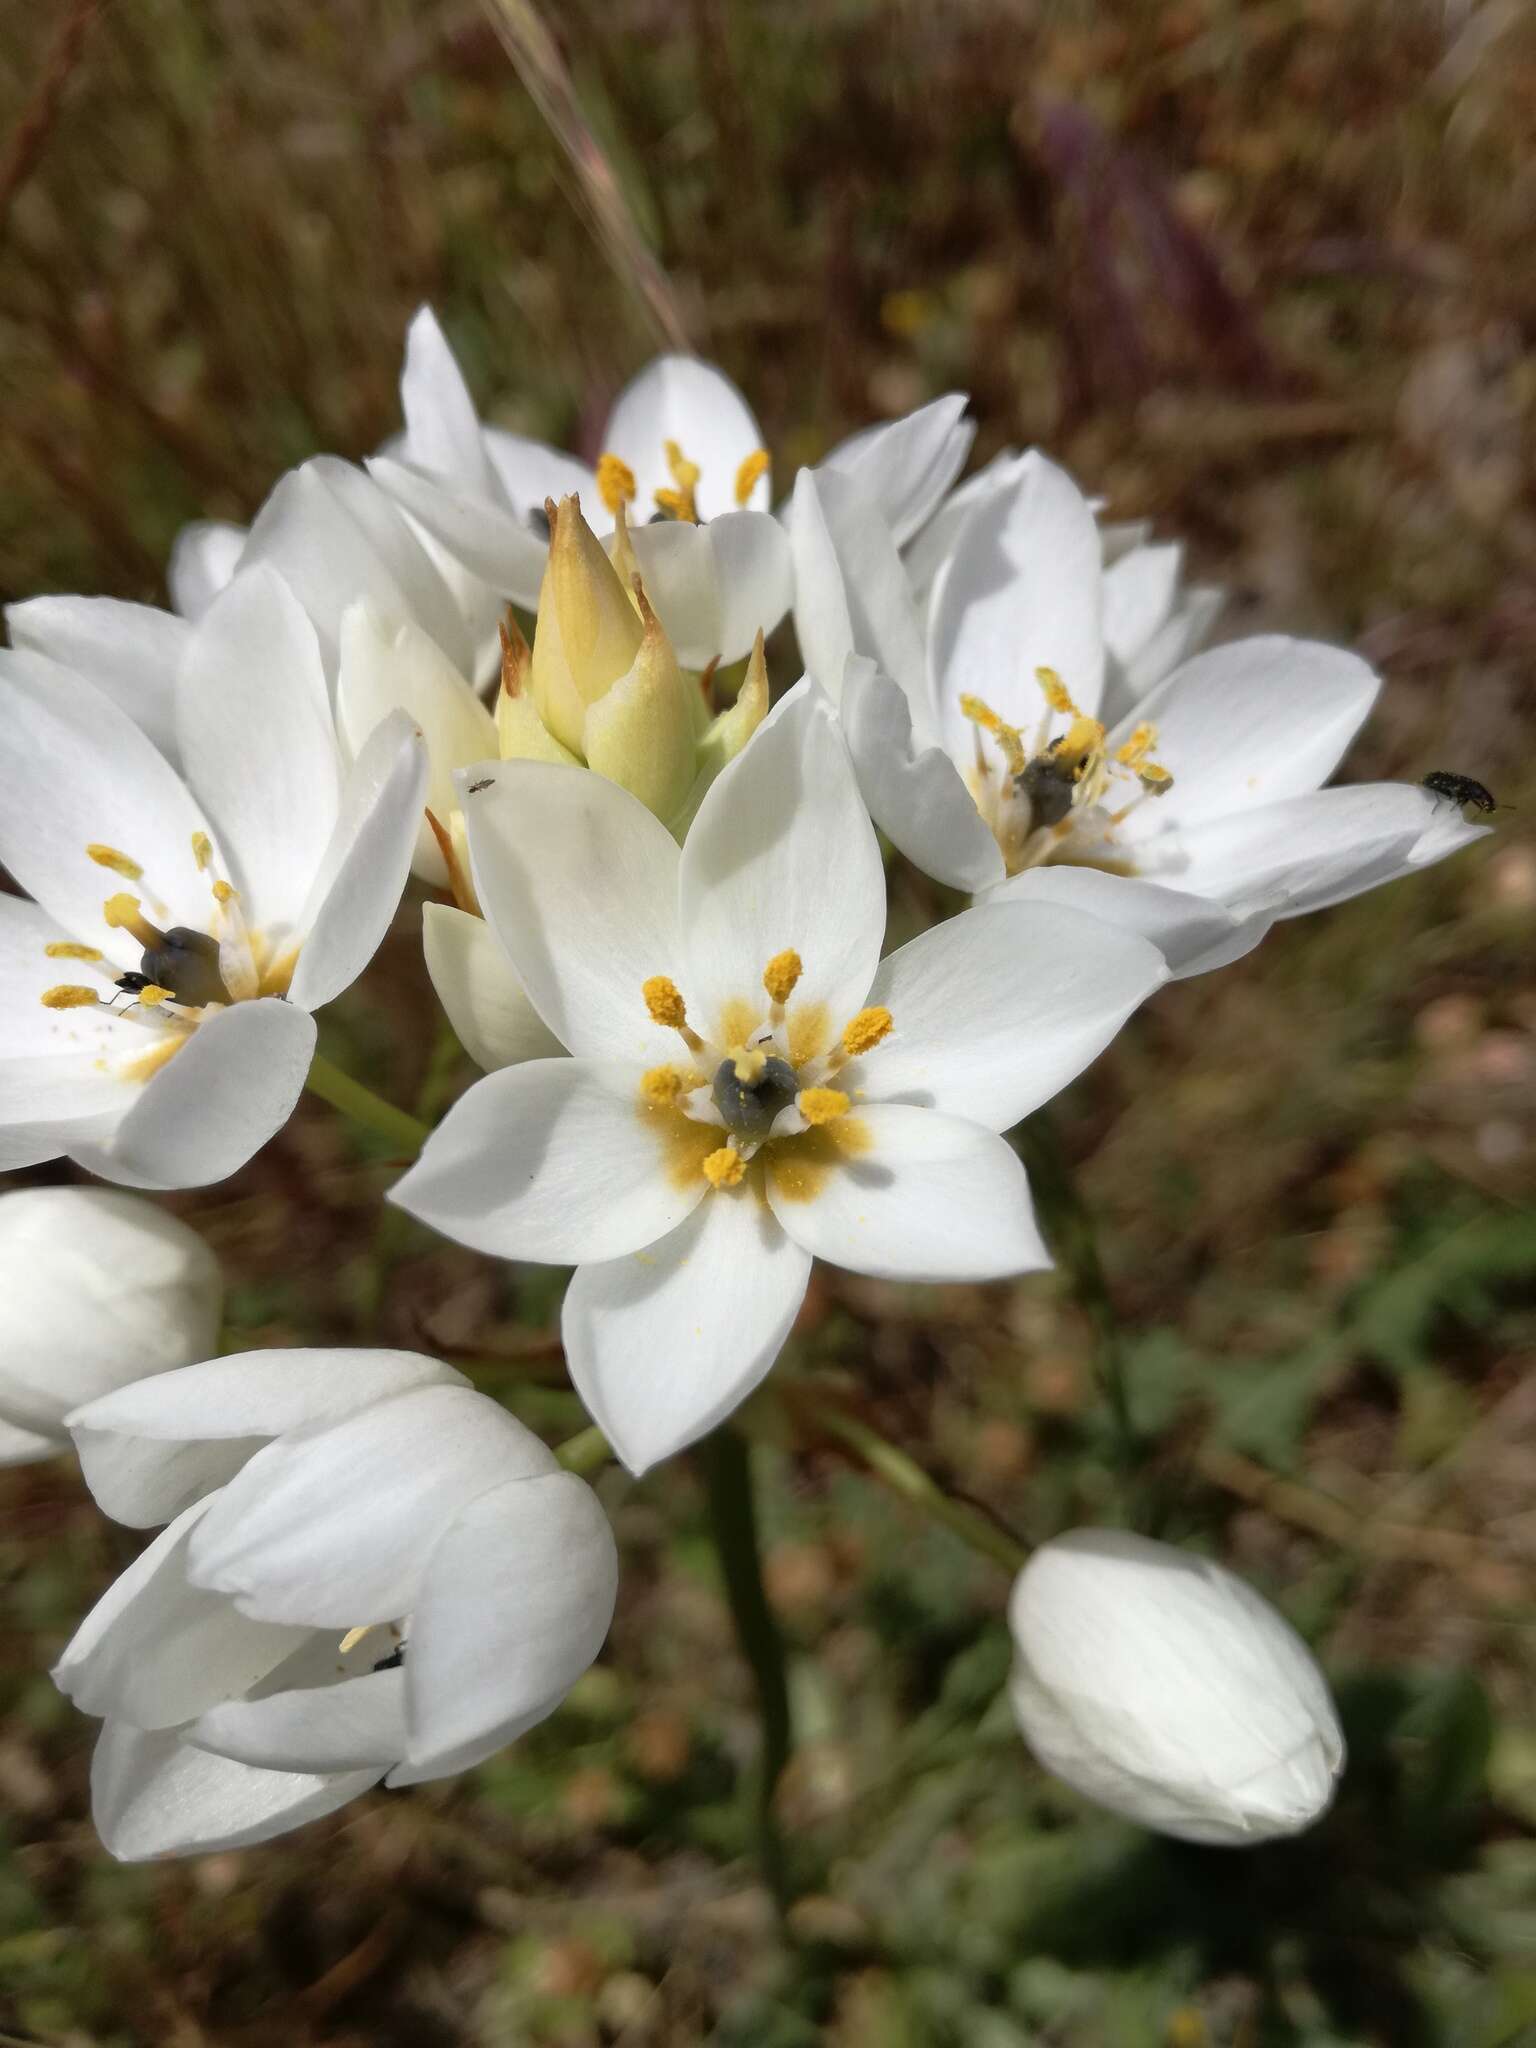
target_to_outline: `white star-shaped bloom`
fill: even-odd
[[[1004,904],[966,912],[880,961],[886,895],[880,853],[837,721],[822,693],[802,682],[711,787],[681,849],[636,799],[598,777],[543,763],[503,763],[463,802],[481,907],[534,1008],[570,1058],[536,1059],[488,1075],[456,1104],[391,1198],[447,1235],[502,1258],[579,1265],[563,1308],[565,1348],[576,1387],[619,1455],[637,1472],[703,1434],[736,1406],[767,1373],[799,1309],[814,1255],[868,1274],[904,1280],[983,1280],[1047,1266],[1019,1159],[999,1134],[1076,1076],[1167,973],[1160,955],[1142,940],[1054,907]]]
[[[0,758],[0,860],[34,900],[0,897],[0,948],[7,1002],[0,1032],[0,1167],[16,1167],[68,1154],[107,1178],[150,1187],[198,1186],[231,1174],[285,1122],[303,1086],[316,1040],[312,1013],[347,988],[372,958],[400,899],[421,814],[428,762],[419,731],[402,712],[381,723],[348,770],[339,749],[316,632],[285,583],[267,568],[241,573],[195,626],[176,676],[174,708],[180,775],[127,713],[94,683],[34,653],[0,651],[0,708],[8,736]]]
[[[1125,587],[1105,601],[1121,563],[1105,568],[1103,540],[1091,507],[1063,471],[1033,452],[1003,482],[976,496],[935,575],[924,615],[878,506],[843,480],[802,472],[790,520],[796,559],[796,619],[809,671],[835,690],[871,813],[909,859],[942,881],[1000,900],[1049,901],[1112,920],[1153,939],[1179,974],[1209,969],[1250,949],[1275,920],[1323,907],[1431,863],[1483,834],[1423,787],[1393,784],[1322,788],[1371,709],[1380,683],[1365,662],[1339,648],[1271,635],[1198,653],[1147,687],[1147,679],[1199,622],[1170,593],[1176,564],[1134,549]],[[1130,707],[1113,717],[1106,692]]]

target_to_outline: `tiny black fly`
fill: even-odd
[[[1500,807],[1491,792],[1481,782],[1463,775],[1447,771],[1432,771],[1422,778],[1421,786],[1436,796],[1443,797],[1460,808],[1470,804],[1484,812],[1491,812]]]
[[[476,781],[468,785],[467,793],[472,794],[480,792],[494,785],[495,777],[488,777]]]
[[[1037,827],[1051,827],[1061,822],[1071,812],[1079,766],[1062,761],[1058,755],[1059,739],[1043,754],[1029,760],[1015,780],[1016,788],[1029,800],[1031,807],[1030,823]]]

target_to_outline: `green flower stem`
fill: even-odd
[[[584,1476],[600,1468],[612,1455],[611,1449],[601,1430],[592,1425],[556,1447],[554,1454],[562,1467],[568,1471]]]
[[[404,1110],[399,1110],[318,1052],[313,1057],[306,1084],[309,1090],[347,1117],[382,1136],[414,1158],[430,1134],[429,1126]]]
[[[721,1427],[697,1446],[696,1454],[705,1482],[711,1529],[738,1643],[754,1677],[762,1729],[762,1748],[755,1794],[755,1821],[762,1872],[782,1915],[788,1906],[789,1890],[783,1844],[774,1813],[774,1793],[790,1754],[792,1736],[784,1644],[764,1590],[749,1446],[728,1427]]]
[[[1097,1375],[1111,1414],[1117,1459],[1124,1469],[1137,1462],[1138,1438],[1130,1403],[1128,1381],[1119,1321],[1103,1270],[1094,1215],[1083,1200],[1049,1111],[1038,1111],[1021,1126],[1016,1138],[1042,1215],[1046,1236],[1071,1280],[1074,1293],[1094,1327]]]
[[[877,1478],[931,1519],[944,1526],[974,1550],[1016,1575],[1029,1555],[1024,1547],[979,1511],[950,1497],[914,1460],[878,1432],[837,1406],[815,1402],[810,1411],[819,1429],[846,1445]]]

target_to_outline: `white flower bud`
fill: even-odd
[[[218,1262],[203,1240],[185,1224],[137,1195],[97,1188],[61,1187],[23,1190],[0,1195],[0,1299],[6,1303],[7,1342],[0,1356],[0,1424],[9,1426],[0,1442],[0,1462],[47,1455],[70,1444],[63,1418],[77,1407],[135,1380],[208,1357],[217,1349],[223,1294]],[[39,1440],[28,1452],[21,1431]]]
[[[1344,1742],[1323,1676],[1306,1647],[1287,1623],[1242,1580],[1209,1560],[1121,1531],[1084,1528],[1055,1539],[1036,1552],[1014,1583],[1009,1612],[1017,1657],[1009,1689],[1018,1726],[1040,1763],[1097,1803],[1162,1833],[1205,1843],[1248,1844],[1301,1831],[1327,1808],[1344,1763]]]

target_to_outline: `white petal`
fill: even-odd
[[[68,1448],[67,1439],[45,1435],[18,1427],[8,1422],[0,1422],[0,1468],[6,1468],[62,1455]]]
[[[430,761],[424,800],[445,828],[458,803],[451,775],[455,768],[494,758],[499,752],[495,722],[473,688],[426,635],[408,620],[388,625],[364,602],[349,608],[342,621],[336,717],[348,749],[354,758],[392,710],[403,710],[422,731]],[[446,865],[424,816],[418,829],[413,869],[425,882],[440,887],[447,883]]]
[[[177,733],[185,774],[207,809],[249,921],[278,935],[293,932],[338,813],[341,766],[315,629],[278,573],[265,567],[239,573],[193,629],[177,689]]]
[[[153,607],[100,597],[44,596],[4,608],[12,647],[46,656],[85,677],[129,714],[168,758],[176,760],[174,685],[189,634],[185,620]]]
[[[530,1060],[558,1057],[564,1049],[540,1019],[498,939],[483,919],[446,905],[429,903],[423,909],[423,939],[427,968],[435,991],[462,1046],[486,1072]]]
[[[1119,665],[1128,665],[1169,617],[1177,594],[1183,549],[1174,543],[1138,546],[1128,551],[1105,570],[1102,583],[1103,637],[1107,654]]]
[[[730,664],[749,653],[757,632],[771,633],[789,608],[793,578],[789,543],[779,523],[766,513],[733,510],[703,524],[669,521],[633,527],[630,538],[648,596],[684,667],[702,669],[714,658]]]
[[[1049,904],[998,902],[995,894],[987,903],[932,927],[881,963],[869,1000],[889,1008],[896,1025],[890,1037],[838,1080],[859,1098],[916,1103],[1002,1131],[1055,1095],[1097,1057],[1135,1008],[1168,977],[1163,956],[1144,939]]]
[[[65,980],[87,982],[107,996],[116,964],[76,962],[47,952],[47,946],[73,943],[71,937],[38,904],[7,894],[0,896],[0,983],[6,998],[0,1005],[0,1058],[86,1054],[93,1059],[109,1046],[129,1050],[148,1043],[139,1027],[114,1026],[104,1011],[50,1009],[40,1000],[45,992]]]
[[[959,393],[940,397],[899,420],[864,429],[832,451],[819,467],[849,476],[867,500],[878,507],[898,546],[904,546],[930,518],[963,467],[975,434],[975,424],[963,417],[968,399]]]
[[[507,761],[491,775],[491,787],[461,793],[476,891],[484,913],[545,1023],[571,1052],[584,1056],[633,1058],[647,1065],[678,1057],[677,1036],[651,1022],[640,990],[648,977],[679,972],[677,909],[679,852],[668,831],[638,800],[606,779],[579,768],[540,762]]]
[[[1432,798],[1413,785],[1376,784],[1335,787],[1264,804],[1152,840],[1137,851],[1146,876],[1176,888],[1214,897],[1243,914],[1266,910],[1291,915],[1354,894],[1404,871],[1430,815]]]
[[[83,1711],[98,1716],[121,1716],[145,1728],[173,1727],[221,1700],[238,1697],[286,1658],[306,1638],[306,1630],[247,1619],[225,1596],[190,1584],[186,1570],[189,1544],[210,1503],[203,1501],[190,1508],[152,1542],[95,1604],[64,1651],[52,1674],[57,1687]]]
[[[693,356],[673,354],[658,357],[635,377],[618,397],[605,428],[603,451],[616,454],[634,471],[637,487],[635,524],[647,519],[655,508],[655,491],[675,487],[664,453],[664,443],[671,439],[700,472],[694,498],[704,521],[737,508],[736,481],[741,464],[762,446],[762,433],[741,392],[718,368]],[[748,509],[768,511],[772,497],[767,472],[755,482],[746,502]]]
[[[196,1747],[255,1768],[293,1772],[384,1771],[403,1755],[405,1746],[404,1671],[398,1667],[377,1671],[365,1668],[362,1674],[333,1683],[262,1692],[257,1698],[233,1699],[207,1709],[184,1732],[185,1739]],[[369,1637],[359,1647],[364,1657],[376,1659],[387,1653],[386,1639]],[[341,1664],[335,1637],[321,1638],[318,1646],[333,1663]]]
[[[1006,902],[1047,904],[1144,938],[1160,950],[1174,979],[1210,971],[1242,957],[1256,946],[1274,922],[1273,914],[1262,911],[1243,918],[1210,897],[1089,868],[1055,866],[1030,869],[1001,884],[984,899],[988,905]]]
[[[960,693],[973,693],[1010,723],[1033,731],[1046,709],[1035,671],[1042,666],[1055,670],[1081,711],[1091,714],[1099,701],[1103,678],[1100,540],[1090,507],[1066,473],[1037,454],[1030,454],[1015,485],[980,498],[957,540],[953,557],[934,597],[929,654],[947,739],[957,759],[970,760],[976,731],[959,708]]]
[[[478,415],[458,363],[431,307],[423,305],[409,325],[401,384],[402,408],[406,424],[405,451],[407,460],[495,501],[500,497],[498,480],[484,448]]]
[[[186,620],[196,620],[235,574],[248,537],[248,529],[226,521],[195,521],[181,527],[173,543],[167,571],[167,583],[174,609]]]
[[[914,598],[925,611],[931,603],[932,594],[947,569],[958,540],[975,506],[985,497],[1010,489],[1026,471],[1031,457],[1006,449],[952,490],[921,531],[906,548],[904,556]]]
[[[943,747],[917,738],[909,702],[898,686],[856,655],[849,660],[839,710],[863,796],[877,825],[918,868],[951,887],[977,892],[1001,881],[1005,869],[997,843],[981,816],[953,760]]]
[[[479,1494],[505,1480],[556,1469],[553,1454],[497,1404],[466,1388],[431,1386],[406,1391],[333,1422],[284,1435],[257,1452],[218,1494],[192,1535],[189,1572],[194,1583],[229,1595],[244,1612],[260,1619],[342,1629],[392,1620],[411,1613],[429,1549],[450,1518]]]
[[[686,1216],[706,1192],[701,1163],[710,1133],[673,1113],[648,1111],[639,1100],[640,1067],[568,1059],[535,1060],[488,1075],[460,1098],[429,1139],[418,1162],[391,1189],[389,1199],[445,1235],[497,1257],[562,1264],[612,1258],[653,1242]]]
[[[141,1528],[164,1522],[234,1476],[254,1451],[278,1434],[337,1418],[416,1386],[468,1385],[453,1368],[420,1354],[377,1349],[300,1348],[216,1358],[133,1382],[80,1408],[68,1417],[85,1480],[100,1507],[115,1520]]]
[[[408,1768],[390,1782],[411,1782],[450,1774],[484,1758],[553,1710],[600,1652],[612,1618],[618,1585],[618,1559],[612,1531],[593,1491],[573,1473],[557,1472],[541,1478],[512,1481],[483,1494],[452,1522],[431,1552],[413,1616],[404,1676],[409,1730]]]
[[[237,1004],[203,1022],[176,1056],[143,1087],[138,1100],[99,1148],[72,1147],[73,1155],[102,1177],[135,1186],[167,1189],[210,1185],[235,1172],[283,1126],[302,1092],[314,1049],[315,1025],[299,1006],[271,998]]]
[[[64,1130],[102,1115],[119,1116],[136,1105],[138,1091],[135,1085],[122,1079],[100,1055],[94,1039],[79,1051],[54,1055],[18,1057],[0,1061],[0,1125],[33,1126],[53,1124]]]
[[[92,1764],[92,1813],[102,1843],[117,1860],[131,1862],[239,1848],[264,1841],[337,1809],[378,1780],[375,1770],[328,1775],[260,1771],[192,1748],[174,1732],[147,1733],[125,1722],[109,1722],[99,1739]]]
[[[603,511],[593,470],[586,463],[548,444],[487,424],[482,430],[489,455],[508,500],[517,511],[526,514],[543,508],[546,499],[575,494],[583,499],[584,513],[596,532],[606,530],[601,522]]]
[[[208,821],[174,770],[130,717],[84,679],[61,690],[57,666],[30,654],[0,654],[0,718],[6,737],[0,753],[0,862],[73,938],[93,944],[123,967],[138,967],[142,949],[124,930],[107,927],[101,913],[107,897],[129,888],[157,924],[206,928],[212,911],[208,877],[197,868],[193,836],[208,829]],[[93,843],[112,848],[143,868],[143,882],[134,884],[92,860],[85,849]]]
[[[803,562],[810,591],[820,589],[828,571],[808,558],[811,548],[829,544],[836,558],[853,650],[870,658],[903,689],[923,731],[930,723],[928,679],[921,627],[895,541],[879,511],[852,480],[839,474],[803,471],[796,484],[791,527],[797,543],[797,576]],[[827,656],[836,656],[835,638],[828,646]],[[835,693],[839,676],[824,685]],[[808,626],[814,643],[818,629],[813,621]],[[803,646],[809,667],[811,649]],[[824,680],[813,665],[809,672]]]
[[[805,670],[837,703],[849,658],[856,652],[851,605],[837,548],[814,471],[800,470],[786,513],[794,573],[795,630]]]
[[[751,1185],[713,1192],[678,1229],[633,1257],[580,1266],[567,1291],[561,1324],[569,1371],[582,1400],[625,1465],[637,1475],[707,1433],[735,1409],[767,1374],[790,1331],[805,1294],[811,1258],[781,1230]]]
[[[0,1296],[17,1337],[0,1362],[0,1415],[14,1425],[63,1434],[63,1419],[70,1411],[125,1384],[208,1356],[217,1348],[223,1293],[218,1260],[200,1236],[176,1217],[134,1196],[103,1188],[51,1187],[24,1189],[0,1196]]]
[[[1169,617],[1133,657],[1124,665],[1111,661],[1107,668],[1104,695],[1098,716],[1110,726],[1129,716],[1150,691],[1196,652],[1210,633],[1227,599],[1221,589],[1196,586],[1182,593]]]
[[[532,529],[525,516],[483,498],[467,494],[460,485],[447,484],[409,463],[377,456],[367,463],[369,475],[454,561],[513,602],[531,608],[536,605],[548,552],[547,539]]]
[[[761,977],[771,957],[788,948],[799,952],[804,974],[789,1007],[792,1028],[798,1012],[824,1011],[816,1032],[823,1050],[863,1002],[879,958],[885,920],[885,880],[879,849],[840,727],[828,700],[807,681],[789,693],[711,786],[687,835],[679,878],[680,919],[688,965],[684,994],[701,1012],[693,1022],[707,1037],[734,1042],[723,1022],[727,1006],[744,1000],[766,1013]]]
[[[426,785],[429,764],[422,735],[405,712],[392,712],[373,732],[345,780],[336,823],[299,922],[308,929],[290,987],[293,1004],[316,1010],[346,989],[368,965],[389,928],[408,876]]]
[[[788,1150],[790,1165],[781,1171],[775,1159],[768,1176],[769,1199],[782,1226],[806,1251],[854,1271],[897,1281],[986,1280],[1050,1267],[1051,1261],[1038,1233],[1023,1167],[1007,1141],[976,1124],[929,1109],[882,1103],[860,1107],[838,1130],[840,1147],[818,1147],[807,1170],[799,1147],[816,1143],[813,1133]],[[854,1156],[840,1150],[856,1138],[866,1147]]]
[[[1214,648],[1184,664],[1144,699],[1130,717],[1152,721],[1157,729],[1157,757],[1171,772],[1174,784],[1165,794],[1136,808],[1123,829],[1129,843],[1151,837],[1175,825],[1190,826],[1318,789],[1337,764],[1371,708],[1380,683],[1364,660],[1339,648],[1277,636],[1260,636]],[[1125,722],[1110,735],[1110,750],[1130,735]]]
[[[412,617],[462,671],[469,671],[475,656],[459,607],[389,495],[362,470],[332,457],[316,457],[282,478],[258,513],[242,559],[242,568],[267,561],[283,574],[314,623],[328,667],[333,673],[338,655],[341,616],[352,601],[366,597],[386,618]]]

